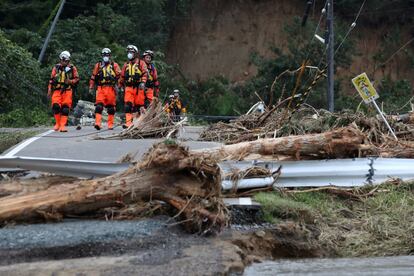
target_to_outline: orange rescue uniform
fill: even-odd
[[[78,72],[76,67],[70,64],[66,65],[63,65],[59,63],[54,66],[52,70],[50,80],[49,79],[48,91],[52,91],[51,104],[55,119],[56,122],[53,130],[57,131],[66,132],[66,128],[65,128],[70,109],[72,106],[72,97],[73,92],[72,88],[79,82],[79,77]]]
[[[48,87],[49,90],[53,91],[51,104],[58,104],[60,107],[64,105],[71,107],[72,105],[72,87],[79,82],[79,76],[76,67],[70,64],[66,66],[62,66],[61,64],[57,64],[53,67]]]
[[[126,118],[126,122],[125,126],[127,127],[131,125],[133,116],[132,117],[132,113],[136,112],[138,108],[144,106],[145,102],[145,89],[139,88],[140,83],[146,84],[148,74],[148,70],[146,62],[137,58],[132,61],[126,62],[123,66],[120,78],[119,85],[125,87],[125,93],[124,97]]]
[[[149,63],[151,64],[147,64],[148,70],[148,78],[146,82],[146,96],[148,99],[150,104],[152,101],[154,96],[158,98],[159,96],[159,88],[160,84],[158,80],[158,74],[156,69],[153,63]]]
[[[106,63],[102,62],[99,62],[95,64],[89,84],[89,89],[94,89],[95,85],[97,86],[96,93],[96,99],[95,103],[96,107],[95,112],[95,119],[96,117],[95,125],[98,130],[101,126],[101,115],[104,107],[108,108],[107,109],[108,115],[108,128],[111,129],[113,128],[113,124],[115,111],[116,101],[116,95],[115,86],[119,79],[120,78],[121,70],[118,64],[114,62],[110,62]]]

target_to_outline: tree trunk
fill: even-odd
[[[414,158],[414,142],[410,141],[399,141],[391,140],[379,146],[369,145],[360,145],[360,149],[364,156],[373,156],[387,158]]]
[[[53,176],[47,176],[45,177],[41,177],[33,179],[25,179],[23,180],[19,179],[5,182],[0,184],[0,197],[3,197],[15,194],[20,194],[20,195],[34,192],[44,190],[52,186],[61,184],[62,183],[69,183],[77,181],[78,179],[73,177]]]
[[[219,169],[216,163],[206,159],[201,159],[188,153],[185,148],[175,145],[158,144],[147,155],[144,161],[123,172],[101,179],[76,182],[72,184],[64,184],[51,187],[47,190],[19,196],[11,196],[2,198],[0,205],[0,222],[29,220],[36,218],[59,218],[63,216],[86,213],[98,210],[102,208],[117,206],[122,206],[139,201],[163,200],[178,210],[185,223],[186,228],[191,232],[201,232],[220,229],[226,224],[227,220],[223,203],[220,197],[221,190]]]
[[[365,136],[361,131],[351,126],[317,134],[311,134],[294,136],[290,136],[271,139],[263,139],[224,146],[216,148],[197,150],[191,151],[201,156],[219,160],[242,160],[247,156],[253,154],[263,157],[268,156],[290,156],[295,157],[297,161],[303,157],[307,159],[330,158],[336,158],[357,156],[359,147],[364,141]]]
[[[162,200],[178,210],[185,223],[186,228],[192,232],[201,232],[220,229],[226,225],[227,219],[224,205],[221,199],[221,174],[216,160],[233,159],[242,159],[249,154],[258,154],[262,156],[289,155],[299,159],[303,156],[308,159],[313,158],[349,157],[357,154],[365,137],[359,130],[349,127],[324,133],[285,137],[273,139],[265,139],[224,146],[220,148],[188,152],[185,148],[175,145],[158,144],[146,155],[144,161],[125,171],[105,178],[52,186],[46,190],[23,195],[3,197],[0,203],[0,223],[12,220],[29,220],[35,218],[59,218],[69,215],[77,215],[95,211],[106,207],[123,206],[141,201]]]

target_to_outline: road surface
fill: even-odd
[[[34,157],[66,159],[88,160],[99,161],[116,162],[128,154],[132,155],[134,160],[139,160],[146,151],[155,143],[161,142],[164,139],[135,139],[113,140],[96,140],[96,138],[110,136],[123,130],[119,127],[112,130],[105,130],[97,131],[91,126],[87,126],[78,131],[73,127],[69,127],[67,133],[54,132],[42,133],[24,145],[25,141],[4,153],[4,155]],[[191,149],[195,149],[216,147],[221,145],[221,143],[196,141],[203,127],[186,127],[180,133],[178,140]]]

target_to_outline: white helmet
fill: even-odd
[[[179,95],[180,91],[178,89],[174,89],[173,92],[174,93],[178,93]]]
[[[154,56],[154,52],[150,50],[146,50],[142,55],[144,57],[147,55],[149,55],[153,60]]]
[[[111,50],[108,48],[103,48],[101,52],[102,55],[110,55],[111,54]]]
[[[128,45],[126,49],[128,51],[126,52],[131,51],[137,53],[138,53],[138,48],[136,46],[132,45]]]
[[[68,51],[65,51],[61,52],[59,56],[60,60],[70,60],[71,55],[70,54]]]

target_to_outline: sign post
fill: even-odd
[[[381,117],[394,138],[394,139],[398,141],[398,139],[395,134],[385,117],[377,104],[375,100],[379,98],[379,96],[377,92],[370,81],[366,73],[363,73],[359,75],[352,79],[352,82],[354,86],[366,104],[373,103],[374,106]]]

